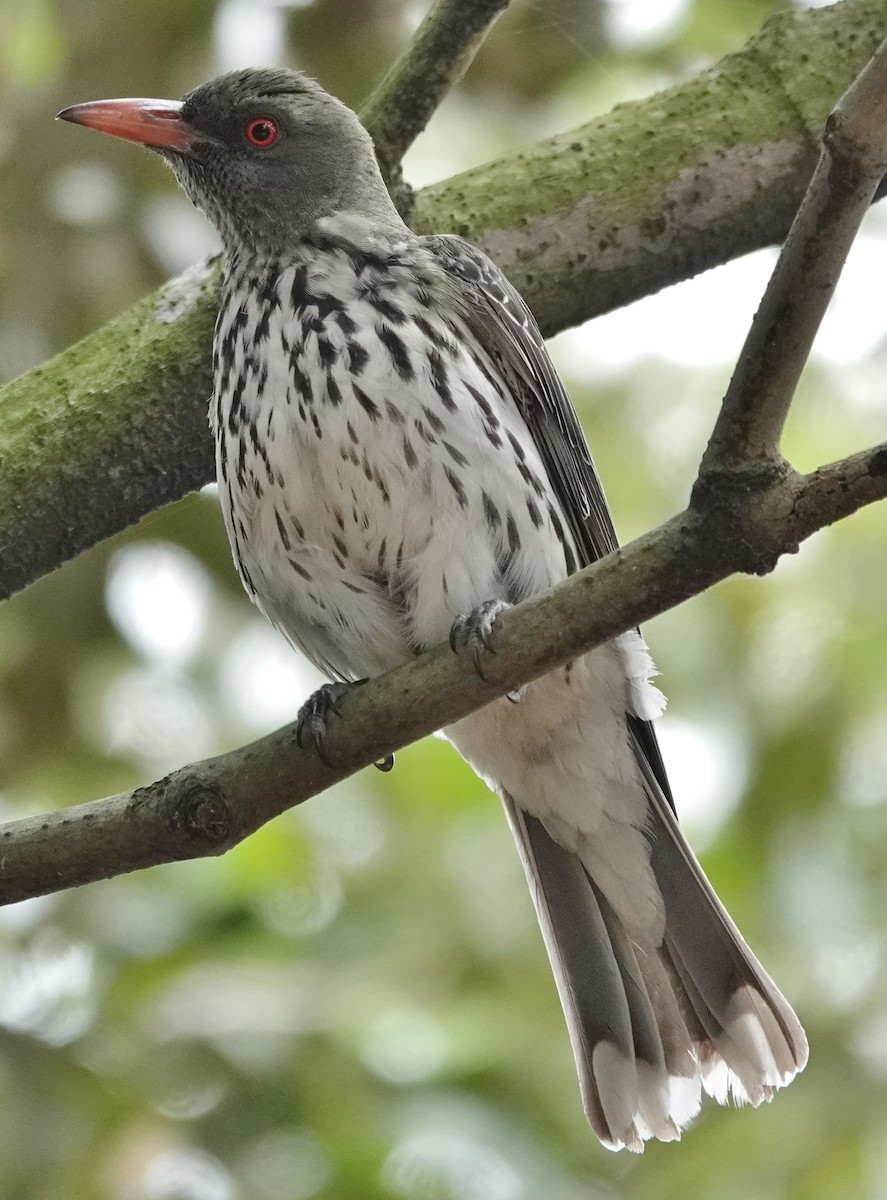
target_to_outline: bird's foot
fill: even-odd
[[[501,613],[511,607],[508,603],[498,600],[488,600],[470,612],[457,618],[451,629],[449,641],[453,651],[457,653],[470,652],[476,672],[482,679],[486,678],[482,665],[484,654],[495,654],[492,637],[495,621]]]
[[[333,682],[321,686],[300,708],[296,724],[296,742],[301,749],[312,746],[326,767],[333,767],[324,748],[331,715],[341,717],[340,704],[344,697],[368,680],[362,679],[354,682]],[[393,754],[387,754],[374,764],[380,771],[387,772],[392,770],[395,760]]]
[[[321,761],[328,767],[332,766],[325,749],[325,742],[329,727],[331,716],[341,717],[340,702],[364,680],[357,682],[334,682],[325,684],[312,694],[299,710],[296,725],[296,742],[300,748],[313,747]]]

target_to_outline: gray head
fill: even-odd
[[[113,100],[88,103],[64,110],[59,117],[150,146],[168,161],[188,196],[209,216],[229,250],[243,247],[257,254],[283,254],[318,218],[351,209],[393,228],[403,227],[380,176],[371,140],[353,112],[309,78],[297,72],[278,69],[248,69],[225,74],[188,93],[181,102],[146,100]]]

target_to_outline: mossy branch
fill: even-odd
[[[780,14],[741,50],[686,84],[641,102],[622,106],[595,122],[418,193],[414,215],[415,228],[463,233],[488,249],[527,298],[548,334],[759,246],[783,239],[816,161],[816,139],[831,106],[875,48],[887,23],[887,0],[846,0],[832,8]],[[155,508],[205,484],[212,476],[212,451],[204,414],[210,387],[210,341],[216,305],[216,277],[210,269],[174,282],[61,355],[0,390],[0,598],[8,596],[81,551],[120,530]]]

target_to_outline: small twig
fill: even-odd
[[[333,767],[327,768],[312,751],[298,749],[293,725],[233,752],[188,766],[151,785],[126,794],[0,826],[0,903],[9,903],[162,863],[224,853],[267,821],[380,758],[540,676],[584,652],[674,606],[738,570],[764,571],[811,533],[869,503],[887,496],[887,444],[824,468],[808,477],[790,475],[757,492],[725,523],[724,514],[687,511],[546,593],[505,612],[494,629],[496,654],[485,663],[486,679],[480,679],[469,662],[442,645],[401,668],[369,681],[342,701],[342,720],[333,722],[324,745]]]
[[[509,0],[437,0],[424,19],[406,51],[387,73],[361,109],[361,118],[373,138],[383,175],[397,200],[401,188],[400,163],[406,151],[425,126],[447,92],[461,78],[497,17],[508,6]]]
[[[802,370],[860,224],[887,169],[887,43],[886,39],[833,109],[826,123],[819,162],[784,246],[745,343],[701,465],[700,478],[738,471],[751,475],[762,469],[781,469],[780,442],[782,431]]]
[[[853,514],[862,507],[887,496],[887,442],[818,469],[806,476],[796,498],[792,518],[799,542],[815,531]]]

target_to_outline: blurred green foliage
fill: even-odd
[[[647,628],[672,706],[662,731],[689,829],[724,900],[807,1024],[813,1050],[808,1071],[767,1109],[727,1113],[710,1104],[680,1146],[650,1146],[643,1159],[601,1151],[582,1117],[563,1024],[521,872],[496,802],[446,745],[432,740],[402,753],[390,777],[370,771],[277,821],[225,858],[163,868],[0,911],[0,1200],[538,1200],[681,1198],[835,1200],[887,1193],[887,976],[883,922],[887,906],[887,566],[883,507],[821,534],[767,580],[731,580]],[[291,0],[291,4],[2,0],[0,21],[0,375],[8,377],[91,329],[203,251],[209,235],[152,156],[50,122],[54,110],[106,94],[178,95],[253,49],[305,67],[352,104],[359,104],[425,7],[396,0]],[[241,742],[293,716],[313,681],[240,594],[214,499],[209,494],[188,498],[70,564],[0,609],[0,784],[3,815],[39,811],[131,787],[180,763]],[[413,179],[437,177],[676,79],[741,43],[777,5],[758,0],[657,5],[516,0],[409,160]],[[592,364],[605,327],[593,325],[555,347],[592,442],[624,538],[640,532],[683,505],[730,363],[690,366],[644,351],[607,370]],[[859,358],[810,368],[790,427],[789,452],[805,468],[883,437],[885,342]]]

